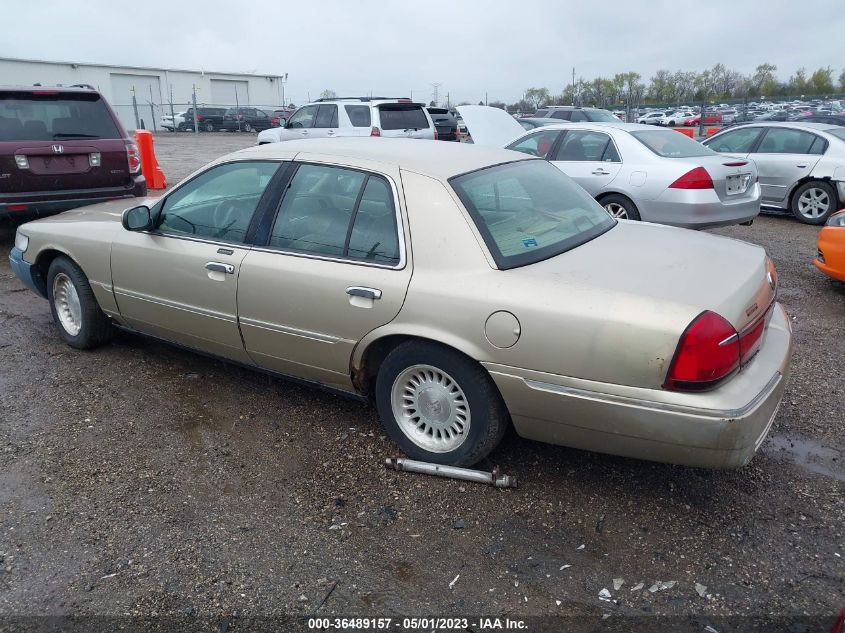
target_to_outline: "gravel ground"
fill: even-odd
[[[765,216],[749,227],[734,227],[717,232],[765,246],[779,267],[783,301],[794,322],[796,345],[792,378],[770,437],[750,465],[737,471],[715,472],[643,462],[534,443],[511,434],[487,462],[519,477],[519,489],[505,490],[384,470],[382,460],[396,453],[371,409],[352,401],[267,377],[128,334],[96,352],[78,352],[59,343],[46,302],[24,289],[2,258],[0,271],[0,616],[45,615],[177,616],[181,623],[238,616],[325,615],[570,615],[570,630],[604,616],[694,616],[700,627],[730,615],[735,629],[745,616],[824,617],[826,622],[845,605],[845,370],[845,285],[830,282],[811,266],[817,230],[784,217]],[[171,184],[218,155],[253,143],[253,134],[158,135],[156,153]],[[12,247],[13,230],[0,226],[0,251]],[[615,602],[599,600],[605,588]]]

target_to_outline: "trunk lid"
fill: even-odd
[[[704,310],[711,310],[726,318],[739,332],[763,314],[774,298],[774,287],[769,283],[765,252],[763,248],[733,239],[656,224],[621,221],[617,226],[591,241],[556,257],[518,269],[521,273],[535,278],[541,286],[549,286],[586,285],[619,296],[630,296],[653,306],[653,310],[661,312],[663,306],[673,306],[680,317],[678,337],[689,323]],[[643,314],[641,318],[650,319],[649,314]]]
[[[504,110],[487,106],[474,106],[470,105],[456,107],[465,124],[474,144],[501,148],[507,145],[516,138],[526,133],[525,129],[510,115]]]
[[[753,197],[754,190],[753,186],[758,176],[756,165],[753,161],[745,158],[735,158],[728,156],[716,155],[714,156],[702,156],[684,160],[691,163],[692,167],[697,166],[704,167],[712,179],[716,193],[721,200],[726,202],[744,199]]]

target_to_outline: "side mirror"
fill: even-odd
[[[128,209],[123,212],[122,219],[122,224],[125,229],[129,231],[145,231],[153,228],[152,218],[150,208],[144,205],[140,205]]]

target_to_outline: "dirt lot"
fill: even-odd
[[[112,346],[84,353],[60,344],[46,302],[24,289],[1,258],[0,270],[0,615],[171,615],[182,624],[241,616],[328,615],[572,616],[567,631],[642,615],[638,623],[655,616],[694,616],[697,632],[709,624],[719,631],[747,630],[748,616],[774,616],[782,623],[809,615],[829,624],[845,601],[845,286],[828,281],[812,267],[817,229],[771,215],[718,233],[764,245],[775,260],[782,284],[781,298],[794,322],[796,345],[792,380],[769,438],[752,464],[738,471],[714,472],[662,465],[543,445],[510,435],[487,463],[519,477],[520,488],[509,490],[386,471],[381,460],[395,453],[372,410],[356,402],[273,379],[134,336],[121,335]],[[171,184],[219,154],[253,143],[252,135],[158,136],[157,154]],[[13,229],[0,227],[0,252],[12,248]],[[601,589],[608,589],[615,603],[599,600]]]

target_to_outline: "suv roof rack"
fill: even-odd
[[[411,100],[406,97],[395,97],[375,96],[370,97],[329,97],[316,99],[313,103],[321,102],[350,100],[366,102],[377,100],[381,100],[394,99],[399,100],[406,99]]]

